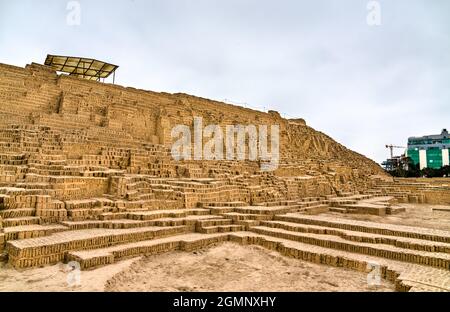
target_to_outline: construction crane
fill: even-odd
[[[399,148],[404,149],[407,147],[397,146],[391,144],[389,145],[385,145],[387,146],[385,147],[390,149],[390,152],[391,160],[394,156],[393,155],[393,149],[395,148]]]

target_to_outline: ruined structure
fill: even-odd
[[[0,64],[0,252],[5,260],[18,269],[74,260],[78,261],[83,269],[109,264],[124,258],[179,249],[190,250],[220,241],[233,241],[245,244],[257,244],[300,259],[365,271],[371,269],[366,265],[374,259],[380,264],[383,277],[396,282],[398,290],[450,290],[450,233],[445,231],[377,224],[370,222],[333,220],[316,214],[327,211],[382,215],[402,212],[394,202],[413,202],[450,203],[450,187],[444,183],[432,185],[425,181],[392,181],[376,163],[344,147],[327,136],[308,127],[303,119],[287,120],[275,112],[265,113],[184,94],[157,93],[95,82],[57,74],[46,66],[35,64],[22,68]],[[171,129],[178,124],[192,126],[193,117],[202,117],[205,123],[222,125],[251,124],[278,124],[280,128],[280,165],[274,172],[262,172],[257,161],[174,161],[170,152],[172,142]],[[420,279],[432,276],[437,282],[421,283]]]

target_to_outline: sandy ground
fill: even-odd
[[[215,247],[190,253],[182,252],[174,252],[161,255],[146,257],[133,263],[129,268],[118,274],[108,281],[105,290],[110,291],[271,291],[394,291],[394,286],[384,280],[378,288],[369,288],[366,274],[346,269],[315,264],[286,257],[257,246],[243,246],[228,242]]]
[[[0,291],[63,291],[67,292],[76,291],[394,291],[394,286],[384,280],[378,288],[370,288],[367,283],[367,275],[356,271],[315,264],[285,257],[260,247],[254,246],[241,246],[237,244],[227,242],[210,248],[188,253],[184,252],[173,252],[165,254],[131,259],[108,266],[80,273],[80,285],[71,287],[67,283],[67,265],[61,263],[53,266],[18,271],[6,265],[0,265]]]
[[[70,285],[68,282],[69,273],[67,264],[60,263],[55,265],[41,268],[35,268],[18,271],[5,264],[0,264],[0,291],[27,292],[53,291],[63,292],[86,291],[104,291],[106,282],[116,274],[129,267],[135,261],[140,258],[136,258],[117,263],[109,266],[103,267],[90,271],[80,271],[80,284],[72,283],[75,280],[69,279]]]
[[[395,215],[379,216],[360,214],[361,215],[355,214],[330,213],[322,214],[322,215],[333,216],[349,219],[358,220],[369,221],[392,224],[415,226],[450,231],[450,212],[440,211],[433,211],[432,208],[443,208],[450,209],[450,206],[422,204],[398,204],[398,206],[406,208],[406,211]]]

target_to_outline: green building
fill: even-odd
[[[450,136],[447,130],[445,128],[440,135],[429,135],[421,137],[410,137],[408,140],[408,147],[406,156],[410,157],[414,165],[419,165],[420,169],[429,168],[438,169],[444,166],[448,166],[450,162],[449,150],[450,146]]]

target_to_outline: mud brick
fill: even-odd
[[[6,239],[5,240],[5,235],[4,233],[0,233],[0,251],[3,251],[5,245]]]
[[[24,258],[29,258],[33,253],[38,254],[42,257],[50,255],[56,255],[60,258],[64,257],[65,252],[73,250],[82,250],[95,248],[99,248],[136,241],[150,240],[156,237],[161,237],[178,234],[186,232],[186,227],[159,228],[143,228],[124,230],[86,230],[80,233],[80,238],[72,237],[68,231],[55,234],[37,239],[32,239],[12,241],[7,244],[8,251],[12,256],[9,262],[16,267],[21,267],[25,262],[18,261]]]

